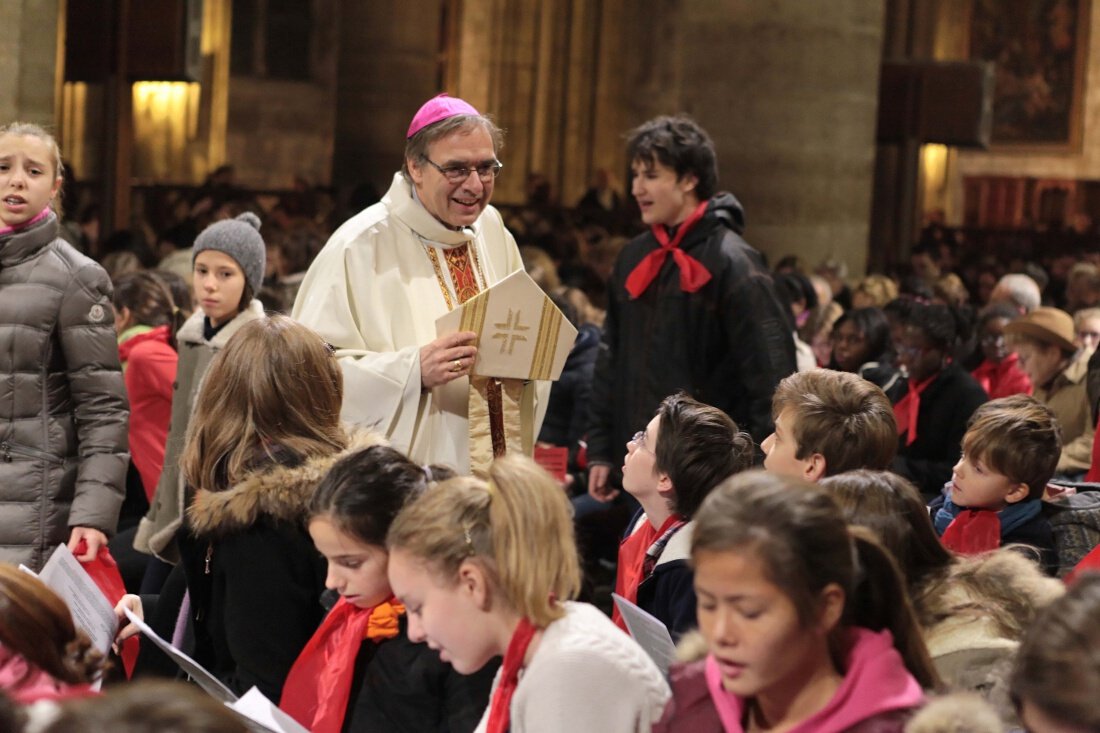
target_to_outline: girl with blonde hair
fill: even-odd
[[[194,657],[239,694],[256,685],[269,699],[278,701],[286,674],[324,615],[319,600],[325,581],[324,563],[314,549],[306,528],[310,500],[328,469],[351,448],[362,448],[378,440],[369,434],[352,439],[339,421],[343,375],[331,351],[318,335],[287,317],[271,316],[247,323],[213,360],[199,396],[182,459],[181,472],[193,497],[179,541],[195,635]]]
[[[491,463],[488,482],[473,478],[452,478],[417,498],[398,515],[388,533],[390,587],[407,608],[410,640],[426,642],[460,673],[474,673],[500,654],[504,659],[478,733],[570,731],[576,733],[648,731],[658,717],[670,691],[662,675],[650,658],[595,607],[571,601],[580,588],[580,572],[568,500],[554,480],[527,458],[509,455]]]

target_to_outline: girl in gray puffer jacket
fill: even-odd
[[[58,237],[58,217],[52,208],[62,183],[62,165],[57,143],[37,125],[15,123],[0,130],[0,504],[0,561],[40,568],[54,547],[65,541],[74,551],[83,539],[86,550],[78,557],[92,560],[116,528],[127,465],[127,406],[114,329],[110,281],[102,268]]]

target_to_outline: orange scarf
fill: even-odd
[[[396,637],[399,632],[400,616],[405,613],[404,605],[392,598],[370,609],[360,609],[341,598],[303,649],[290,671],[284,686],[280,707],[313,733],[340,733],[350,697],[356,659],[363,639],[377,643]]]

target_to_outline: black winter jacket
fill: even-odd
[[[683,526],[669,540],[657,561],[652,574],[640,583],[637,594],[637,605],[664,623],[676,641],[685,633],[697,627],[696,599],[693,570],[689,562],[691,541],[695,524],[693,520]]]
[[[278,701],[289,670],[325,615],[319,598],[324,590],[326,565],[307,532],[308,505],[314,491],[333,463],[349,453],[381,442],[380,437],[371,435],[359,437],[351,448],[294,466],[271,465],[257,470],[233,487],[223,492],[198,491],[187,513],[187,519],[179,538],[181,560],[185,570],[195,632],[194,658],[239,695],[254,685],[271,701]]]
[[[120,367],[109,280],[103,269],[59,238],[57,217],[51,213],[45,220],[20,232],[0,236],[0,411],[0,545],[0,561],[39,569],[55,546],[68,540],[71,526],[91,527],[113,535],[122,502],[129,458],[127,428],[129,410]]]
[[[472,675],[460,675],[425,643],[414,643],[407,638],[407,616],[401,615],[399,635],[379,643],[363,640],[357,659],[343,730],[349,733],[471,733],[477,726],[489,702],[489,694],[500,660],[494,660]]]
[[[617,260],[609,284],[607,317],[593,385],[588,446],[589,461],[619,467],[629,438],[648,423],[663,398],[681,390],[703,402],[723,410],[758,442],[772,432],[771,399],[778,382],[797,369],[789,319],[759,254],[739,236],[745,224],[741,206],[730,193],[718,193],[711,199],[705,214],[680,245],[684,252],[700,261],[713,278],[694,294],[680,290],[680,269],[669,255],[656,279],[636,301],[625,290],[625,280],[643,258],[660,245],[650,231],[627,243]]]
[[[917,440],[910,445],[906,445],[908,434],[900,436],[898,453],[891,470],[911,480],[929,501],[940,494],[945,483],[951,479],[952,469],[960,457],[962,440],[972,413],[989,398],[969,373],[953,362],[944,368],[937,377],[921,394],[917,425]],[[888,395],[895,405],[908,391],[908,381],[900,380]]]

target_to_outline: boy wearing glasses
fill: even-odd
[[[638,605],[663,622],[676,636],[696,626],[696,600],[693,588],[693,574],[688,561],[695,512],[709,492],[730,475],[751,467],[755,453],[752,440],[723,412],[680,393],[663,399],[654,417],[628,443],[623,468],[623,487],[642,505],[620,545],[615,592]],[[612,620],[625,630],[626,626],[616,606]]]
[[[467,417],[471,394],[469,374],[476,352],[474,332],[464,332],[436,338],[435,320],[522,267],[519,250],[497,211],[489,205],[501,164],[497,156],[503,135],[492,120],[461,99],[441,95],[423,104],[408,127],[404,163],[382,200],[346,222],[334,234],[308,270],[296,300],[292,315],[337,347],[345,381],[344,420],[382,429],[393,444],[419,463],[449,465],[465,474],[470,466],[470,426]],[[530,424],[532,434],[538,434],[532,413],[504,417]],[[534,404],[521,396],[517,404]],[[522,389],[535,389],[535,382]]]

